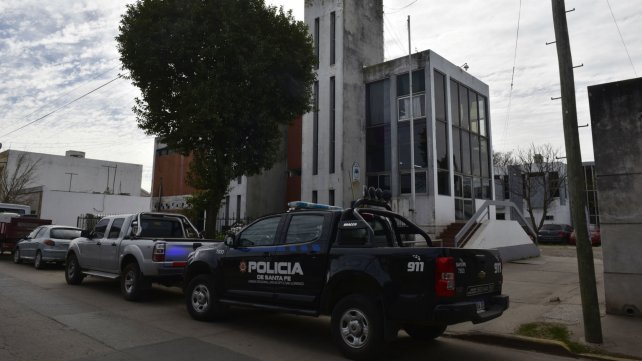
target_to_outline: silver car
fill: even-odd
[[[12,259],[16,263],[20,263],[24,260],[32,260],[36,269],[41,269],[46,262],[64,263],[68,247],[71,240],[80,237],[81,233],[81,229],[67,226],[55,225],[45,225],[35,229],[25,238],[17,243]]]

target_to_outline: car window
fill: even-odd
[[[28,236],[26,237],[31,238],[32,238],[32,239],[36,237],[36,235],[42,228],[43,227],[39,227],[30,232]]]
[[[109,222],[109,219],[101,219],[96,225],[94,229],[94,238],[104,238],[106,229]]]
[[[285,241],[286,244],[313,242],[317,240],[321,237],[325,217],[322,215],[294,215],[291,219]]]
[[[81,231],[82,230],[70,228],[55,228],[50,230],[51,238],[57,239],[61,239],[70,240],[80,237]]]
[[[562,226],[557,224],[544,224],[541,229],[544,230],[561,230],[562,228]]]
[[[150,217],[148,218],[141,218],[142,228],[141,234],[140,236],[144,238],[179,238],[183,237],[183,228],[181,223],[177,217]]]
[[[48,228],[42,227],[33,238],[41,238],[46,237],[47,229]]]
[[[243,247],[262,246],[269,246],[275,243],[277,229],[281,219],[281,217],[272,217],[270,218],[264,219],[257,222],[245,229],[239,236],[239,246]]]
[[[124,222],[124,218],[116,218],[112,223],[111,227],[110,228],[109,233],[107,238],[110,239],[117,239],[119,236]]]

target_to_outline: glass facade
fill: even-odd
[[[427,193],[428,137],[426,115],[425,74],[423,68],[412,72],[412,97],[413,145],[410,139],[410,121],[411,117],[410,106],[411,106],[409,77],[408,73],[398,75],[396,79],[397,83],[397,156],[399,175],[399,192],[403,194],[412,192],[411,185],[411,169],[415,168],[415,193]],[[414,148],[414,164],[411,164],[411,147]]]
[[[391,190],[390,174],[391,168],[391,146],[390,101],[390,83],[389,79],[385,79],[366,85],[366,157],[367,185],[376,187],[386,190]]]

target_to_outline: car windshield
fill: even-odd
[[[77,229],[55,228],[50,230],[50,234],[51,238],[60,239],[71,240],[80,237],[81,233],[81,230]]]
[[[561,230],[562,228],[562,226],[561,225],[553,224],[544,224],[541,229],[544,230]]]

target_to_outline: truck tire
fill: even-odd
[[[67,258],[66,262],[65,273],[65,277],[67,284],[72,285],[79,285],[82,281],[84,277],[79,263],[75,254],[71,253]]]
[[[221,320],[226,316],[227,307],[219,303],[211,276],[203,274],[196,277],[190,281],[185,292],[187,310],[193,319],[201,321],[208,321]]]
[[[16,248],[13,253],[13,262],[17,264],[19,264],[23,261],[22,260],[20,256],[20,250],[17,248]]]
[[[425,341],[429,341],[434,339],[442,335],[446,329],[446,325],[405,325],[404,330],[414,339]]]
[[[384,332],[384,317],[381,308],[372,298],[359,294],[353,294],[345,297],[338,302],[333,309],[331,320],[331,326],[332,336],[342,353],[348,358],[355,360],[364,360],[378,357],[385,345]]]
[[[140,301],[145,294],[149,284],[144,278],[136,262],[129,262],[124,268],[120,278],[121,284],[121,291],[124,298],[129,301]]]
[[[42,255],[41,251],[37,251],[36,255],[34,259],[34,268],[38,269],[39,270],[44,268],[44,264],[42,260]]]

